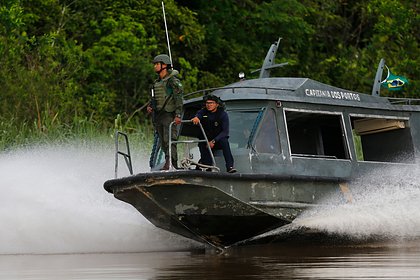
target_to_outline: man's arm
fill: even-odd
[[[183,93],[184,95],[183,87],[181,82],[178,78],[174,77],[170,79],[169,84],[172,89],[172,93],[175,104],[176,109],[175,110],[175,114],[180,117],[182,112],[183,106]]]
[[[222,129],[221,131],[213,140],[216,142],[221,139],[229,136],[229,121],[228,114],[225,112],[223,112],[223,113],[220,120],[221,124],[220,124]]]
[[[194,123],[193,124],[197,125],[196,124],[200,123],[201,117],[202,119],[203,110],[199,110],[196,114],[194,118],[193,118],[190,120]]]

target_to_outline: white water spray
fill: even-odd
[[[133,207],[116,199],[103,189],[103,183],[114,176],[114,148],[112,144],[106,145],[93,143],[91,144],[75,144],[63,146],[36,147],[0,154],[0,223],[0,254],[25,254],[111,252],[132,252],[188,249],[194,245],[182,238],[156,228],[150,223]],[[133,159],[135,172],[148,171],[147,156]],[[120,176],[127,175],[129,171],[123,172],[121,167]]]
[[[396,167],[371,173],[356,181],[350,183],[350,188],[353,194],[354,202],[342,205],[330,205],[304,212],[301,216],[294,221],[293,225],[297,227],[301,226],[329,233],[342,235],[354,239],[378,238],[403,239],[416,239],[420,237],[420,187],[419,166],[413,166],[406,169],[400,167]]]

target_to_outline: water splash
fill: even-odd
[[[403,239],[420,238],[420,178],[415,174],[420,174],[418,165],[406,168],[396,167],[379,170],[366,175],[359,179],[354,181],[349,184],[354,199],[352,203],[341,205],[334,205],[326,201],[326,206],[306,211],[292,223],[297,227],[305,227],[333,234],[336,234],[352,238],[357,240],[370,238]]]
[[[103,189],[103,182],[114,176],[114,151],[113,144],[93,143],[89,144],[75,143],[64,146],[44,146],[22,149],[0,154],[0,189],[2,194],[0,198],[0,254],[24,254],[108,252],[131,252],[188,249],[195,245],[184,239],[156,228],[145,219],[131,206],[117,200]],[[148,170],[146,155],[134,159],[134,167],[136,172]],[[121,176],[129,173],[124,169],[120,169]]]
[[[276,241],[297,241],[301,242],[320,241],[340,241],[353,242],[383,240],[403,241],[411,239],[416,240],[420,238],[420,178],[415,174],[420,174],[419,166],[412,166],[403,168],[397,167],[378,170],[365,175],[349,184],[352,195],[352,203],[338,204],[336,195],[324,199],[319,206],[305,211],[291,223],[243,241],[238,244],[258,242],[265,239],[269,242]]]

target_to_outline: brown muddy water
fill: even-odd
[[[0,279],[46,279],[188,279],[339,279],[420,279],[420,241],[410,241],[408,242],[399,242],[357,245],[325,245],[309,246],[279,244],[238,248],[222,254],[194,250],[182,252],[157,252],[101,254],[33,255],[18,255],[0,256]]]
[[[0,279],[14,280],[39,279],[223,279],[420,279],[420,180],[416,174],[420,174],[418,166],[414,167],[410,175],[400,173],[398,169],[386,171],[388,179],[384,182],[368,178],[354,184],[352,189],[354,200],[351,204],[337,206],[326,203],[324,207],[306,211],[288,227],[275,230],[261,237],[277,241],[277,244],[251,245],[233,248],[221,253],[204,246],[156,228],[141,216],[134,208],[115,199],[103,189],[103,182],[114,175],[114,156],[112,144],[78,145],[38,147],[0,153],[0,268]],[[147,171],[147,152],[134,161],[135,172]],[[321,234],[295,234],[304,228]],[[389,180],[390,174],[396,181]]]

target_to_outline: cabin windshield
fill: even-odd
[[[232,110],[228,111],[230,128],[229,137],[229,142],[232,149],[241,148],[249,148],[248,144],[251,139],[253,134],[255,134],[255,130],[261,118],[263,110]]]
[[[312,112],[288,110],[285,113],[289,140],[291,151],[291,156],[309,157],[338,159],[350,159],[342,118],[341,114],[330,114],[319,112]]]
[[[274,109],[267,109],[266,113],[255,138],[255,143],[254,147],[256,152],[260,153],[279,154],[281,151],[280,146],[279,131],[277,127],[276,116]]]

